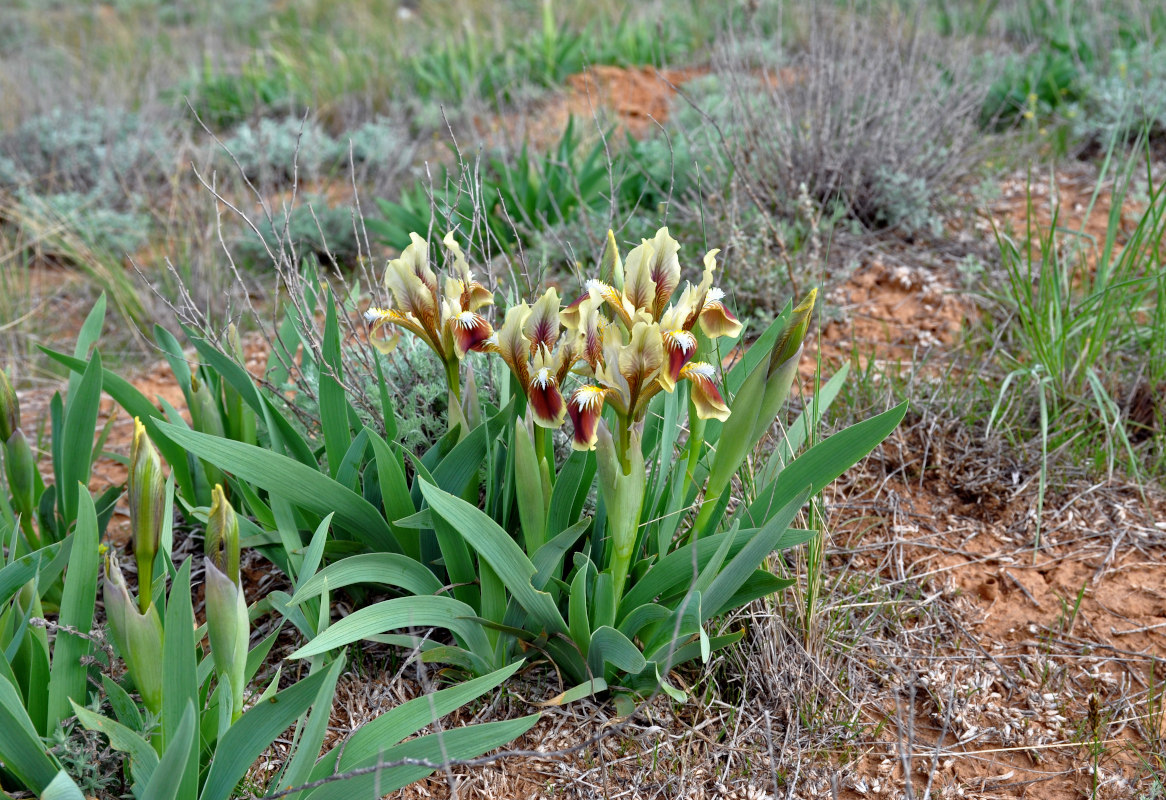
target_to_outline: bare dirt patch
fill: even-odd
[[[824,362],[835,365],[856,357],[859,369],[865,369],[868,360],[908,363],[934,348],[951,349],[966,322],[976,317],[976,309],[966,296],[956,290],[949,275],[927,267],[893,263],[877,255],[858,265],[846,280],[829,292],[826,302],[832,316],[822,327],[820,346]]]
[[[701,69],[663,70],[597,65],[585,72],[567,77],[565,89],[521,111],[481,118],[476,123],[477,132],[489,142],[527,142],[532,148],[549,149],[557,143],[571,118],[594,120],[602,131],[612,131],[616,142],[628,135],[641,139],[668,119],[670,102],[676,93],[676,87],[707,72]]]

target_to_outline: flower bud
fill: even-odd
[[[205,567],[205,606],[208,634],[214,665],[221,685],[228,686],[232,704],[232,721],[238,719],[242,712],[246,662],[249,637],[249,621],[243,590],[217,567],[209,555]]]
[[[162,672],[160,656],[163,648],[163,628],[157,607],[150,604],[145,612],[140,612],[131,599],[115,556],[110,552],[106,562],[106,573],[103,583],[103,596],[107,619],[115,647],[125,662],[130,676],[148,710],[155,715],[161,714],[162,696]]]
[[[14,390],[4,371],[0,368],[0,446],[8,441],[14,433],[20,426],[20,411],[19,402]]]
[[[159,546],[165,506],[165,490],[160,459],[140,420],[135,418],[135,428],[131,449],[128,478],[128,497],[134,553],[137,562],[139,581],[139,607],[144,613],[151,601],[154,560]]]
[[[207,625],[213,660],[221,684],[229,686],[232,700],[233,720],[241,716],[249,632],[249,622],[245,600],[240,584],[239,561],[240,556],[239,529],[237,518],[220,485],[216,485],[212,495],[213,499],[206,530],[206,582],[205,589]]]
[[[16,508],[23,514],[31,514],[33,510],[36,474],[36,460],[21,430],[17,427],[5,443],[6,456],[4,460],[8,483]]]
[[[803,343],[806,337],[816,301],[818,289],[814,288],[807,295],[798,306],[793,309],[790,321],[775,344],[771,354],[766,374],[771,377],[784,364],[796,355],[800,356]]]
[[[239,562],[240,558],[239,527],[235,511],[227,499],[221,485],[215,485],[212,495],[212,501],[206,529],[205,550],[207,558],[237,586],[240,582]]]
[[[617,289],[622,292],[624,287],[624,274],[623,265],[613,231],[609,229],[605,248],[600,265],[600,280],[608,281]]]
[[[787,396],[797,369],[816,300],[817,289],[813,289],[794,310],[790,320],[775,343],[767,362],[756,366],[746,378],[733,400],[730,416],[722,428],[711,467],[704,505],[694,524],[694,532],[698,535],[710,519],[713,508],[733,476],[772,424]]]
[[[192,420],[192,426],[195,430],[221,437],[226,436],[219,407],[209,385],[192,376],[191,383],[193,402],[190,409]]]
[[[646,483],[646,472],[638,432],[632,431],[625,456],[627,463],[626,468],[621,462],[617,446],[605,422],[601,420],[598,425],[596,446],[597,468],[600,492],[604,502],[608,531],[612,541],[612,561],[610,565],[617,604],[622,595],[624,585],[631,562],[636,542]]]

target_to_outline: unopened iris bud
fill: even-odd
[[[207,624],[212,656],[220,684],[228,686],[232,705],[232,721],[237,720],[242,713],[247,647],[249,639],[249,622],[245,600],[239,578],[239,534],[238,523],[234,510],[226,499],[221,486],[216,484],[206,532],[205,596]]]
[[[131,450],[128,479],[128,500],[130,511],[132,537],[139,578],[139,608],[144,613],[151,603],[153,568],[160,541],[165,505],[165,489],[160,459],[140,420],[135,418],[135,428]]]
[[[240,558],[239,527],[236,513],[226,497],[221,485],[216,485],[212,494],[212,504],[210,509],[206,531],[205,550],[208,559],[235,584],[240,584]]]
[[[150,605],[141,613],[132,601],[115,556],[111,553],[107,557],[103,590],[104,603],[108,622],[115,647],[126,664],[127,670],[147,709],[155,715],[161,714],[162,696],[162,671],[160,657],[163,647],[163,629],[161,619],[156,606]]]
[[[625,454],[627,465],[622,464],[616,443],[603,420],[598,423],[596,434],[597,471],[600,491],[604,503],[613,550],[611,566],[616,602],[621,598],[636,542],[646,483],[646,471],[642,453],[639,432],[629,432],[630,441]]]
[[[0,370],[0,446],[10,439],[15,431],[20,428],[20,411],[18,399],[12,386],[3,370]]]
[[[34,488],[36,468],[36,461],[29,445],[21,430],[17,427],[5,443],[5,466],[9,487],[18,510],[26,514],[31,514],[33,507]]]
[[[767,361],[756,366],[747,377],[733,400],[732,411],[722,430],[711,467],[704,505],[694,524],[694,532],[698,535],[708,523],[717,501],[743,462],[772,424],[787,396],[798,366],[816,301],[817,289],[813,289],[793,311],[791,318],[776,342]]]
[[[772,378],[773,374],[792,358],[800,356],[815,306],[818,288],[813,288],[793,311],[791,319],[782,333],[772,350],[768,365],[767,374]]]
[[[624,274],[623,265],[613,231],[609,229],[607,237],[607,241],[600,267],[601,280],[608,281],[618,290],[622,291],[624,284]]]
[[[226,436],[218,406],[209,386],[204,382],[192,376],[191,385],[194,403],[190,409],[194,430],[222,437]]]

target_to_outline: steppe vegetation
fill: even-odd
[[[0,20],[0,797],[213,799],[239,797],[1161,798],[1166,795],[1166,494],[1166,248],[1166,8],[1138,0],[602,1],[212,0],[9,1]]]

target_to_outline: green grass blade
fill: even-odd
[[[198,744],[193,734],[185,732],[189,715],[190,732],[195,728],[194,709],[199,702],[194,616],[191,601],[191,560],[187,559],[179,569],[173,581],[165,610],[164,637],[161,667],[163,676],[162,731],[163,751],[175,767],[165,777],[176,789],[179,800],[194,800],[197,794]],[[171,751],[179,752],[185,749],[186,757],[171,756]]]
[[[106,296],[103,292],[93,306],[79,330],[74,349],[74,357],[81,360],[87,359],[91,348],[95,345],[99,338],[104,324],[106,309]],[[71,403],[81,379],[77,374],[70,374],[67,397]]]
[[[65,771],[61,769],[40,795],[40,800],[87,800],[79,787]]]
[[[420,559],[421,554],[418,534],[403,529],[395,525],[394,521],[410,516],[417,511],[405,477],[402,463],[382,438],[369,429],[369,437],[373,447],[377,470],[377,478],[381,494],[381,500],[387,520],[405,554],[415,559]]]
[[[547,537],[551,538],[556,537],[570,526],[578,518],[572,516],[576,496],[589,478],[593,478],[594,472],[588,469],[589,464],[593,470],[595,462],[594,455],[588,451],[573,451],[560,470],[553,489],[551,502],[547,520]]]
[[[19,690],[4,676],[0,674],[0,761],[28,789],[39,795],[53,780],[60,768],[47,753],[24,706]]]
[[[339,379],[343,369],[341,358],[340,335],[336,312],[336,304],[330,289],[325,302],[326,315],[322,346],[323,363],[319,375],[319,408],[326,455],[332,478],[337,478],[340,466],[351,443],[352,436],[349,426],[349,404],[343,387]]]
[[[538,571],[509,535],[484,513],[460,498],[451,495],[430,484],[421,483],[421,491],[434,512],[446,520],[478,553],[495,571],[515,599],[548,634],[567,633],[567,626],[549,594],[534,588],[532,579]]]
[[[389,525],[376,509],[361,496],[337,483],[322,473],[288,457],[251,445],[226,440],[159,421],[158,426],[160,434],[240,479],[253,483],[273,494],[284,496],[298,506],[322,515],[335,512],[335,519],[373,550],[395,552],[400,551]]]
[[[62,542],[57,542],[25,555],[0,569],[0,606],[4,605],[29,581],[38,576],[43,586],[55,581],[57,575],[63,568],[71,553],[72,539],[68,538]],[[50,564],[55,564],[55,569],[49,569]]]
[[[775,448],[762,474],[761,486],[773,481],[781,467],[790,462],[801,449],[809,437],[810,432],[817,428],[825,412],[834,401],[844,384],[849,373],[849,362],[842,365],[838,372],[827,381],[810,401],[810,406],[799,414],[791,424]]]
[[[637,674],[645,668],[647,663],[643,655],[631,640],[618,630],[609,626],[603,626],[596,629],[591,637],[588,653],[588,662],[594,675],[602,676],[605,664],[609,664],[626,673]]]
[[[566,553],[590,527],[592,521],[590,517],[585,517],[564,530],[551,540],[541,547],[531,560],[533,565],[536,569],[536,573],[532,580],[532,585],[537,589],[544,589],[548,581],[552,578],[561,578],[561,565]]]
[[[59,622],[62,627],[56,637],[49,682],[48,728],[55,731],[59,722],[70,714],[70,699],[83,704],[87,703],[87,668],[83,662],[90,653],[91,641],[85,637],[92,627],[95,607],[99,564],[97,518],[92,499],[84,486],[77,484],[77,490],[80,498],[76,530],[72,535],[73,543],[61,601]],[[78,630],[78,634],[65,631]]]
[[[441,596],[420,596],[386,600],[357,610],[332,625],[325,631],[291,654],[288,658],[305,658],[347,645],[369,636],[409,627],[422,627],[435,626],[450,630],[466,642],[467,649],[484,657],[489,653],[489,646],[481,626],[469,619],[475,615],[474,609],[452,598]]]
[[[815,445],[789,464],[772,484],[766,487],[746,510],[747,519],[754,525],[764,525],[773,514],[783,508],[807,486],[811,486],[811,495],[815,494],[873,450],[901,421],[908,407],[905,402],[887,411],[853,425]]]
[[[320,682],[315,694],[310,700],[312,709],[305,724],[293,757],[276,785],[268,790],[292,787],[306,782],[317,760],[327,729],[336,685],[344,659],[337,659],[326,672],[324,680]],[[282,730],[271,730],[279,723],[278,719],[269,723],[263,731],[253,737],[259,745],[269,736],[271,742],[281,734]],[[290,689],[272,699],[290,707],[295,700],[284,697]],[[239,759],[242,770],[239,774],[240,780],[250,765],[241,755]],[[224,738],[223,747],[232,745],[231,732]],[[251,760],[257,759],[263,750],[257,750]],[[204,793],[204,797],[209,799],[215,796]],[[246,715],[236,724],[242,725]],[[248,720],[248,726],[254,721]]]
[[[236,786],[257,758],[312,705],[322,684],[329,682],[334,684],[343,665],[343,659],[337,659],[327,671],[319,671],[249,709],[230,728],[218,744],[199,800],[230,800]]]
[[[514,466],[516,480],[515,489],[523,541],[527,557],[533,557],[545,542],[547,526],[547,512],[539,463],[530,434],[524,422],[518,419],[515,423],[513,442],[515,455]]]
[[[64,428],[64,443],[61,454],[64,460],[61,471],[61,495],[63,514],[67,525],[77,518],[77,495],[70,489],[80,483],[87,486],[92,460],[95,430],[102,384],[102,371],[100,354],[95,352],[69,399]]]
[[[434,764],[477,757],[509,742],[529,731],[541,715],[535,714],[511,720],[473,725],[420,737],[387,749],[360,765],[372,766],[379,762],[389,764],[407,759],[422,760]],[[390,793],[434,773],[436,766],[409,766],[387,767],[375,772],[324,785],[307,796],[311,800],[350,800],[355,797],[370,797],[377,793]]]
[[[412,595],[435,595],[441,591],[443,585],[430,570],[418,562],[404,555],[392,553],[371,553],[352,556],[330,564],[307,580],[297,589],[290,602],[293,606],[318,595],[326,588],[330,591],[356,584],[378,584],[397,587]]]
[[[197,776],[198,763],[197,718],[193,702],[186,700],[182,713],[164,749],[163,755],[138,800],[178,800],[195,795],[196,786],[188,783],[184,776]],[[182,779],[175,778],[183,775]]]
[[[154,406],[151,401],[129,382],[107,369],[102,369],[102,390],[108,394],[132,417],[140,418],[147,428],[152,440],[162,456],[169,464],[179,486],[188,491],[192,491],[190,475],[184,451],[178,446],[166,440],[156,436],[155,420],[163,419],[162,414]],[[40,350],[48,357],[67,367],[75,373],[84,373],[89,363],[41,346]]]
[[[740,551],[717,575],[703,594],[703,600],[701,622],[705,622],[722,609],[729,600],[765,560],[768,555],[776,549],[790,524],[811,495],[808,486],[768,520],[765,525],[752,536]]]

